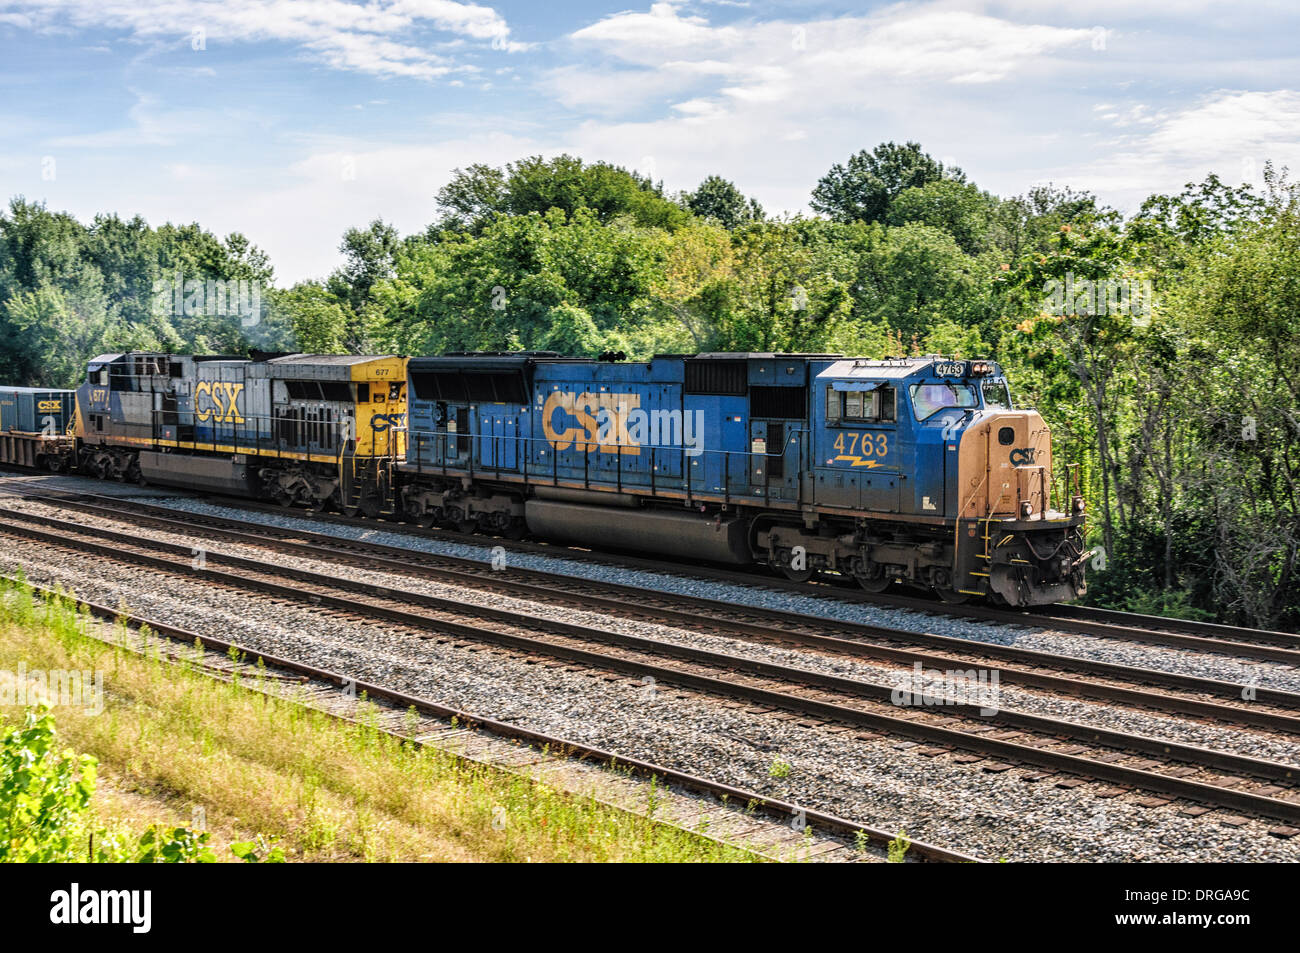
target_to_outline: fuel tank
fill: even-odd
[[[699,560],[746,565],[753,560],[748,541],[749,521],[741,518],[719,519],[661,509],[635,510],[535,499],[525,503],[525,517],[529,530],[538,537],[589,546],[644,551]]]

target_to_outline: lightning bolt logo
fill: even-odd
[[[850,462],[853,467],[860,467],[875,468],[882,465],[877,461],[865,459],[859,456],[842,454],[837,456],[833,459],[836,461]]]

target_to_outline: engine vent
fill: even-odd
[[[750,389],[750,414],[752,418],[757,418],[801,420],[805,419],[807,402],[807,387],[762,386],[756,385]]]
[[[690,394],[730,396],[744,396],[747,392],[747,363],[742,360],[688,360],[685,364],[685,393]]]

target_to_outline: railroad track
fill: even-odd
[[[641,814],[634,804],[641,792],[618,798],[621,784],[654,782],[657,798],[675,798],[681,803],[658,806],[654,821],[702,838],[740,848],[765,859],[788,859],[779,855],[786,850],[793,859],[861,861],[864,843],[881,856],[895,836],[876,828],[751,791],[482,716],[294,660],[277,657],[236,643],[127,613],[118,608],[77,600],[92,616],[133,630],[141,644],[129,645],[104,633],[86,632],[89,637],[225,681],[237,680],[251,690],[266,691],[291,704],[320,711],[334,719],[356,724],[416,746],[432,745],[456,758],[536,780],[544,773],[547,784],[564,787],[564,778],[556,773],[566,764],[594,764],[610,769],[603,797],[577,787],[572,792],[628,813]],[[909,840],[906,861],[974,863],[978,858],[921,841]],[[25,586],[39,596],[68,598],[67,594],[1,573],[0,578]],[[694,825],[667,819],[670,815],[686,821],[703,806],[709,810],[694,817],[707,820],[711,834]],[[166,640],[173,648],[159,652],[141,633],[147,628],[150,637]],[[539,766],[544,770],[529,772],[527,766]],[[701,806],[698,795],[710,799]]]
[[[289,509],[248,499],[210,494],[192,494],[227,507],[301,518],[367,529],[375,529],[450,542],[504,547],[508,552],[533,554],[682,577],[761,587],[854,604],[882,605],[924,614],[1063,631],[1156,645],[1181,647],[1248,658],[1292,662],[1300,651],[1300,634],[1130,613],[1087,606],[1061,605],[1021,610],[982,604],[953,604],[897,591],[866,593],[851,580],[836,574],[821,574],[815,583],[792,582],[757,567],[738,568],[693,562],[685,572],[682,563],[553,543],[508,540],[484,534],[426,528],[410,523],[374,520],[321,511]]]
[[[373,520],[325,512],[298,511],[312,519],[356,527],[377,528],[446,541],[505,547],[509,551],[575,559],[605,565],[752,586],[757,585],[803,595],[812,595],[844,602],[883,605],[928,614],[1072,632],[1158,645],[1177,646],[1244,657],[1290,661],[1300,652],[1300,634],[1130,613],[1085,606],[1061,605],[1020,610],[983,604],[952,604],[901,592],[867,593],[850,580],[835,574],[822,574],[819,584],[792,582],[758,567],[739,568],[693,563],[686,574],[681,563],[544,542],[512,541],[490,535],[423,528],[413,524]],[[292,510],[239,498],[211,496],[219,505],[291,516]]]
[[[1145,710],[1300,735],[1300,695],[1235,683],[868,624],[815,618],[787,611],[756,608],[528,569],[495,569],[488,563],[223,517],[194,514],[168,507],[108,497],[60,497],[28,492],[31,499],[94,516],[185,535],[201,535],[306,558],[336,562],[486,590],[556,605],[573,606],[705,632],[884,663],[921,666],[942,671],[997,667],[1003,684],[1116,703]]]
[[[422,593],[207,551],[204,566],[192,566],[193,547],[133,536],[47,516],[8,510],[2,532],[244,591],[251,590],[362,620],[391,622],[436,640],[486,643],[517,653],[562,661],[673,686],[706,695],[735,699],[807,718],[811,727],[854,728],[862,737],[897,736],[927,743],[927,754],[968,752],[994,760],[982,769],[1000,772],[1016,764],[1046,769],[1038,775],[1060,774],[1118,785],[1110,795],[1128,790],[1187,800],[1294,823],[1300,822],[1300,767],[999,708],[985,709],[982,702],[949,699],[940,711],[927,708],[924,689],[899,690],[898,686],[862,681],[578,624],[542,619],[505,609],[475,606]],[[1293,826],[1274,829],[1280,837],[1300,833]],[[1057,782],[1070,787],[1072,777]],[[1148,798],[1151,805],[1168,801]]]

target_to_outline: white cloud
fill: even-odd
[[[454,0],[371,0],[362,4],[341,0],[174,0],[152,4],[129,0],[0,0],[0,20],[39,30],[74,28],[124,30],[141,39],[172,39],[178,42],[283,42],[298,45],[333,68],[377,75],[432,79],[458,68],[452,61],[406,39],[427,28],[489,42],[493,48],[513,53],[528,45],[510,39],[508,23],[493,8]]]
[[[569,39],[581,52],[606,60],[662,87],[674,84],[679,88],[714,80],[713,94],[744,102],[794,102],[814,95],[819,104],[859,99],[866,83],[899,80],[957,83],[993,83],[1023,71],[1050,55],[1091,46],[1096,30],[1025,24],[932,4],[922,7],[895,6],[869,16],[846,16],[804,22],[770,21],[713,26],[705,17],[684,14],[675,3],[657,2],[646,12],[620,12],[574,32]],[[582,87],[585,95],[569,104],[595,104],[603,94],[608,105],[624,102],[617,71],[607,66],[594,68],[583,83],[584,67],[566,67],[564,76],[566,88]]]
[[[1248,182],[1260,186],[1264,161],[1272,160],[1277,165],[1300,169],[1300,91],[1281,89],[1268,91],[1219,90],[1204,96],[1198,103],[1179,109],[1169,109],[1152,118],[1145,107],[1137,104],[1124,112],[1112,107],[1114,125],[1125,132],[1102,143],[1106,156],[1063,170],[1058,180],[1103,192],[1122,207],[1130,208],[1153,191],[1178,191],[1184,182],[1199,181],[1212,171],[1232,185]],[[1129,132],[1135,113],[1144,126],[1140,133]]]
[[[963,154],[963,141],[993,134],[987,114],[998,109],[997,97],[1013,98],[1023,84],[1047,73],[1062,73],[1081,57],[1092,57],[1093,27],[1060,27],[1016,22],[939,3],[891,6],[871,14],[812,18],[805,21],[744,19],[719,25],[674,3],[656,2],[646,11],[618,13],[575,31],[567,39],[571,62],[545,76],[541,88],[589,117],[564,138],[581,155],[636,167],[648,155],[670,189],[693,187],[708,174],[724,174],[775,212],[804,210],[816,178],[850,153],[889,138],[918,138],[938,154]]]

